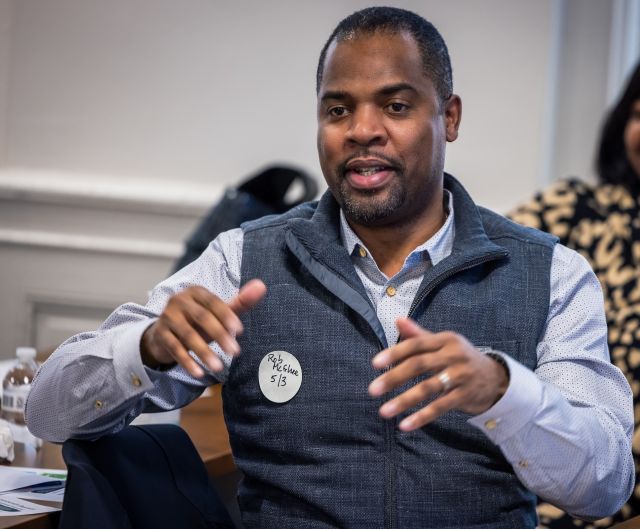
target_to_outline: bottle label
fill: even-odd
[[[9,384],[4,388],[2,396],[2,410],[9,412],[24,413],[25,404],[31,387],[30,385],[21,385],[17,386]]]

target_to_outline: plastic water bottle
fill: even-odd
[[[37,369],[37,364],[35,360],[36,354],[36,349],[29,347],[18,347],[16,351],[17,361],[13,368],[8,371],[3,380],[2,404],[1,413],[2,418],[11,423],[25,425],[24,412],[25,404],[31,387],[31,383]]]

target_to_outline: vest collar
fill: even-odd
[[[342,243],[340,233],[339,206],[328,190],[322,197],[310,218],[290,218],[285,229],[285,238],[287,246],[305,268],[326,288],[364,318],[374,331],[380,342],[382,348],[387,347],[386,336],[364,287],[351,261],[351,257]],[[445,175],[445,187],[453,194],[454,206],[455,236],[452,253],[426,272],[408,314],[412,316],[431,291],[444,281],[457,273],[494,260],[502,259],[508,256],[508,251],[492,242],[485,232],[478,209],[460,183],[449,175]]]
[[[453,195],[454,211],[455,237],[451,254],[441,262],[442,267],[458,266],[466,262],[472,262],[485,257],[509,255],[507,250],[491,241],[485,232],[478,208],[462,185],[452,176],[445,173],[444,186]],[[340,233],[339,206],[328,190],[321,198],[312,216],[307,219],[297,218],[288,221],[288,228],[295,237],[315,259],[323,262],[328,259],[336,264],[337,254],[344,253],[344,259],[337,259],[349,269],[353,269],[346,249],[342,246]]]

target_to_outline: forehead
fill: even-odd
[[[413,37],[408,33],[375,32],[370,34],[361,34],[338,41],[332,42],[327,51],[319,96],[328,91],[349,91],[364,86],[394,84],[404,83],[429,92],[433,92],[433,84],[425,73],[421,53]]]

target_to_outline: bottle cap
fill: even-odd
[[[36,349],[32,347],[18,347],[16,350],[16,355],[18,359],[22,362],[26,362],[34,360],[36,356]]]

